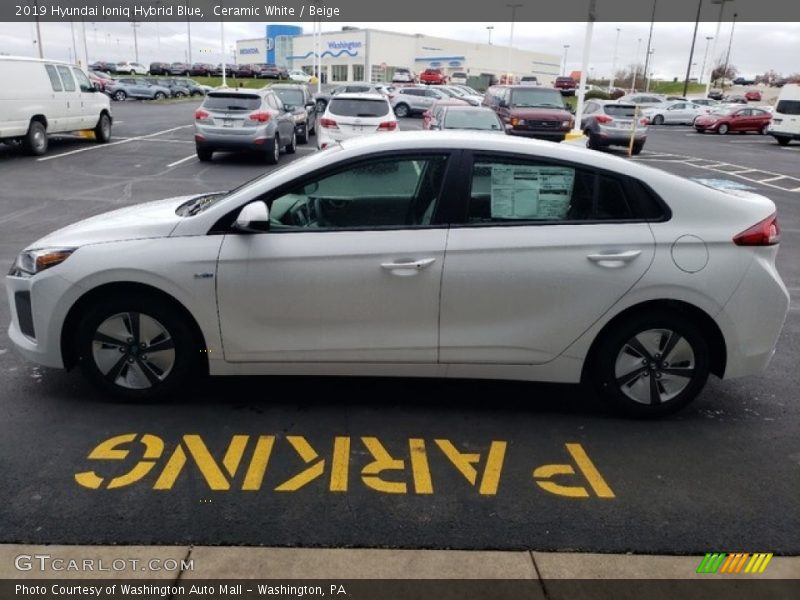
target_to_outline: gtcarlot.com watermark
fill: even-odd
[[[20,554],[15,557],[14,564],[16,569],[20,571],[45,572],[83,572],[87,573],[98,572],[163,572],[194,571],[193,559],[161,559],[117,558],[112,560],[100,558],[63,558],[46,554]]]

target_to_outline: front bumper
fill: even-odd
[[[514,136],[532,138],[550,141],[559,142],[564,141],[566,134],[571,130],[567,129],[560,130],[548,129],[541,130],[537,129],[525,129],[506,127],[506,134]]]

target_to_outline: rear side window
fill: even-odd
[[[261,100],[260,96],[256,95],[216,93],[212,93],[207,96],[203,106],[208,109],[223,111],[250,111],[257,110],[261,105]]]
[[[789,115],[800,115],[800,101],[796,100],[780,100],[777,104],[775,111],[778,113]]]
[[[389,103],[383,100],[361,99],[349,99],[335,98],[330,101],[329,109],[331,113],[342,116],[357,117],[381,117],[389,114]]]
[[[57,66],[57,69],[60,75],[63,82],[65,91],[75,91],[76,89],[75,83],[73,78],[68,67],[64,66]]]
[[[53,91],[58,92],[63,90],[62,84],[54,66],[52,65],[45,65],[45,68],[49,77],[51,85]]]
[[[547,222],[658,220],[666,214],[663,207],[647,187],[633,180],[571,165],[483,158],[478,158],[474,163],[467,221],[472,224]]]

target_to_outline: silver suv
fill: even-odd
[[[266,90],[253,91],[236,88],[224,88],[209,92],[200,108],[195,113],[195,137],[197,157],[202,161],[210,161],[215,150],[250,150],[262,153],[267,163],[274,164],[278,163],[281,147],[289,154],[295,153],[297,144],[293,111],[282,103],[276,93]]]
[[[439,100],[445,100],[451,97],[440,90],[427,86],[408,86],[396,89],[391,100],[392,106],[397,117],[402,118],[422,113],[429,109],[433,103]]]

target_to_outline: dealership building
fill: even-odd
[[[407,34],[371,29],[344,27],[340,31],[324,32],[320,35],[319,53],[324,81],[390,81],[396,68],[406,68],[418,74],[427,68],[438,68],[448,75],[455,72],[466,72],[469,77],[487,74],[499,75],[510,72],[517,76],[532,75],[545,85],[552,84],[560,69],[560,55],[515,49],[504,46],[434,37],[423,34]],[[313,73],[315,42],[313,34],[304,34],[300,27],[283,25],[267,25],[264,38],[238,40],[236,44],[236,57],[239,64],[265,62]]]

